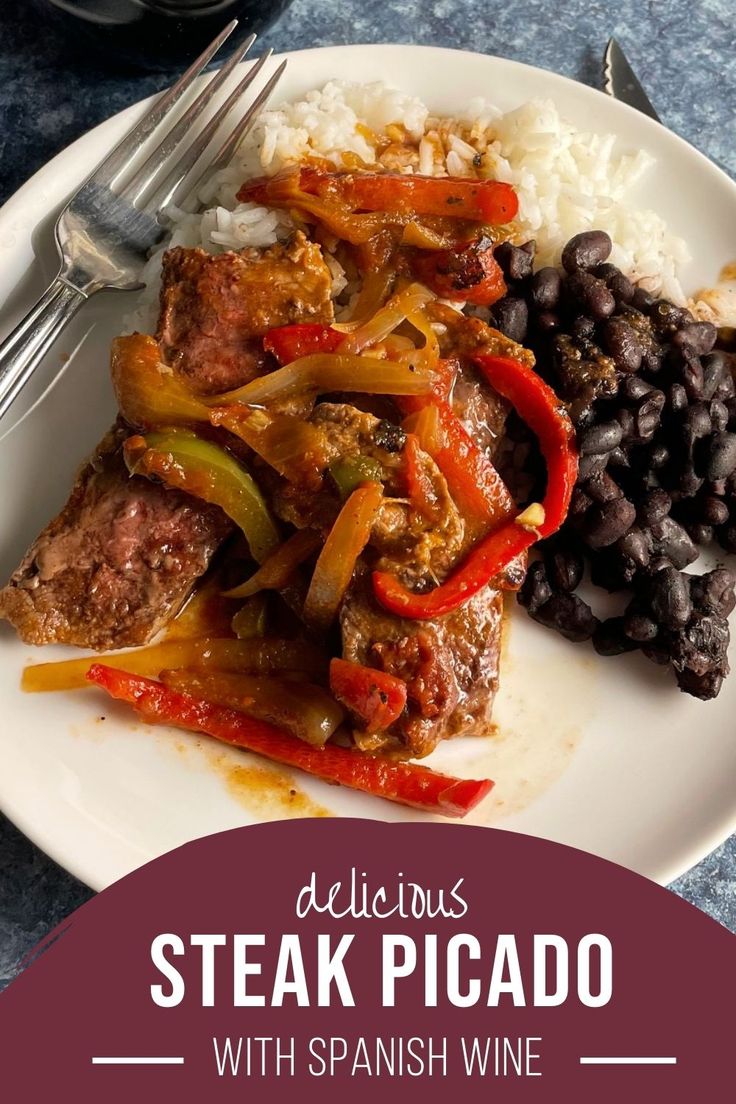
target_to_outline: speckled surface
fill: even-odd
[[[736,53],[733,49],[733,15],[730,0],[702,0],[697,6],[682,0],[622,0],[614,7],[600,0],[558,0],[551,19],[549,0],[515,0],[481,5],[465,0],[298,0],[262,41],[276,50],[355,42],[412,42],[478,50],[532,63],[600,87],[600,57],[608,36],[616,34],[664,121],[736,177],[735,111]],[[97,122],[162,87],[165,76],[125,73],[105,59],[75,56],[25,0],[4,0],[0,6],[0,203],[55,153]],[[90,891],[54,865],[0,814],[0,988],[13,977],[22,958],[49,929],[90,896]],[[736,932],[736,836],[671,887],[678,893]]]

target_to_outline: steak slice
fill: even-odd
[[[531,353],[487,324],[477,317],[464,315],[445,304],[434,302],[429,308],[432,319],[444,328],[439,337],[442,355],[457,362],[458,370],[452,397],[453,410],[477,445],[493,457],[501,441],[510,405],[492,389],[472,364],[472,355],[481,353],[514,358],[533,365],[534,361]]]
[[[265,357],[260,339],[273,327],[299,322],[330,323],[334,316],[331,294],[331,277],[319,246],[308,241],[300,231],[286,245],[277,244],[264,250],[250,249],[213,255],[201,249],[173,248],[164,255],[158,336],[166,362],[189,379],[201,393],[215,393],[242,386],[263,371]]]
[[[0,590],[0,616],[11,620],[23,642],[34,644],[53,642],[103,649],[144,644],[174,616],[207,566],[212,555],[232,526],[220,509],[202,503],[189,496],[138,477],[128,478],[120,446],[128,431],[120,425],[111,430],[79,474],[66,506],[38,537],[6,587]]]
[[[119,446],[128,432],[119,420],[81,472],[65,507],[37,538],[7,586],[0,591],[0,617],[9,620],[26,643],[63,643],[98,649],[145,644],[176,614],[232,525],[221,511],[195,498],[128,475]],[[164,256],[159,335],[173,370],[184,374],[201,393],[242,385],[263,369],[260,337],[268,328],[289,322],[332,320],[331,278],[319,248],[297,233],[291,242],[266,249],[210,255],[199,249],[172,249]]]
[[[367,580],[358,583],[349,594],[342,608],[340,619],[344,659],[380,669],[405,681],[407,685],[407,708],[391,730],[414,757],[429,754],[440,740],[456,734],[482,735],[488,731],[494,697],[498,686],[503,599],[500,593],[489,588],[478,593],[459,610],[431,622],[401,619],[388,614],[375,602]]]

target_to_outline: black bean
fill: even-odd
[[[642,526],[649,527],[658,523],[669,514],[672,504],[672,500],[670,496],[665,490],[658,488],[647,493],[639,503],[637,513],[637,519]]]
[[[710,403],[708,409],[712,427],[717,432],[725,431],[729,423],[729,413],[727,408],[723,402],[713,399]]]
[[[623,492],[619,486],[607,472],[604,472],[585,483],[585,490],[589,498],[599,503],[605,503],[623,497]]]
[[[624,630],[626,634],[630,639],[639,643],[648,643],[654,640],[658,634],[658,625],[650,617],[640,612],[634,612],[625,614],[624,621]]]
[[[494,257],[500,266],[505,276],[512,281],[521,281],[532,275],[532,256],[528,251],[509,242],[503,242],[494,249]]]
[[[618,305],[627,304],[631,303],[634,295],[634,286],[630,280],[620,270],[618,273],[606,279],[607,284],[615,299]]]
[[[669,650],[664,642],[658,642],[654,644],[647,644],[642,646],[642,651],[646,658],[655,663],[661,666],[669,666],[671,658]]]
[[[707,478],[712,481],[727,478],[736,468],[736,434],[727,432],[717,432],[709,439],[705,473]]]
[[[711,433],[712,425],[710,414],[707,406],[699,401],[691,405],[685,413],[683,424],[689,439],[693,440],[705,437]]]
[[[602,339],[604,349],[614,360],[619,371],[626,373],[636,373],[640,368],[644,351],[641,341],[633,328],[623,318],[609,318],[604,327]]]
[[[521,245],[520,248],[529,254],[533,259],[536,253],[536,239],[530,239]]]
[[[560,330],[561,322],[559,316],[551,311],[544,311],[536,316],[536,325],[539,331],[543,334],[551,334]]]
[[[683,526],[672,518],[668,516],[650,527],[654,541],[654,552],[656,556],[664,556],[678,569],[684,568],[698,558],[698,550],[691,540]]]
[[[676,671],[676,677],[678,685],[682,691],[704,701],[716,699],[721,689],[724,679],[724,673],[717,671],[710,671],[700,676],[687,668],[682,671]]]
[[[681,498],[688,499],[693,498],[701,489],[705,480],[696,474],[695,469],[687,468],[683,470],[680,476],[678,485]]]
[[[606,466],[608,459],[608,454],[603,453],[585,455],[580,458],[578,469],[578,477],[581,482],[586,482],[603,472]]]
[[[631,301],[631,305],[643,313],[648,314],[654,305],[655,301],[653,296],[640,287],[635,287]]]
[[[570,504],[569,515],[573,518],[582,516],[592,504],[592,500],[582,488],[576,487],[573,492]]]
[[[575,317],[572,323],[571,330],[573,337],[580,343],[591,342],[595,335],[595,323],[593,318],[582,314]]]
[[[703,398],[709,402],[715,395],[716,391],[725,378],[726,370],[726,362],[725,355],[717,350],[702,359],[702,363],[704,375],[703,392]]]
[[[672,413],[678,413],[688,407],[688,395],[683,385],[679,383],[673,383],[669,388],[667,392],[667,406]]]
[[[568,545],[564,546],[559,542],[553,542],[549,548],[545,548],[545,561],[548,577],[553,588],[569,593],[575,590],[580,583],[583,575],[584,565],[583,559],[579,552]]]
[[[608,464],[619,468],[628,469],[630,466],[630,462],[626,454],[622,448],[619,447],[612,450],[608,455]]]
[[[597,320],[607,318],[614,312],[616,305],[614,297],[604,283],[586,271],[578,270],[569,276],[566,289],[569,296],[573,301],[581,305],[585,313]]]
[[[672,565],[670,560],[666,555],[658,554],[651,559],[649,566],[649,574],[652,575]]]
[[[712,670],[722,671],[727,663],[727,650],[730,636],[728,623],[724,618],[712,613],[701,613],[696,611],[673,640],[672,649],[672,664],[679,670],[688,669],[699,675],[703,675]]]
[[[695,576],[691,578],[691,597],[696,608],[704,612],[715,614],[726,619],[736,606],[736,578],[732,572],[725,568],[717,568],[699,577]]]
[[[548,580],[544,563],[540,560],[532,562],[529,566],[524,581],[517,595],[518,602],[532,613],[547,602],[552,594],[552,589]]]
[[[635,414],[625,406],[616,411],[615,416],[621,426],[623,442],[628,443],[636,439],[637,435]]]
[[[653,304],[650,313],[656,328],[661,336],[673,334],[685,325],[694,321],[690,312],[664,299],[660,299]]]
[[[642,358],[642,362],[641,371],[648,375],[656,374],[661,370],[664,363],[664,351],[660,348],[651,347],[646,349]]]
[[[639,571],[633,561],[621,555],[614,546],[598,550],[590,557],[590,575],[592,583],[596,586],[612,592],[618,591],[630,585]]]
[[[670,459],[670,452],[666,445],[662,443],[654,443],[649,450],[648,455],[648,467],[655,471],[665,467]]]
[[[591,548],[600,548],[609,546],[622,537],[633,524],[636,516],[636,509],[631,501],[625,498],[618,498],[606,503],[593,505],[585,516],[584,521],[583,531],[586,542]]]
[[[699,359],[692,358],[684,361],[680,373],[688,398],[692,401],[698,401],[703,399],[704,395],[704,369]]]
[[[691,522],[686,527],[691,539],[697,544],[702,546],[710,544],[714,538],[714,529],[712,525],[696,522]]]
[[[505,336],[518,343],[523,343],[526,336],[528,321],[528,308],[524,299],[514,296],[507,296],[494,305],[493,316],[496,326]]]
[[[643,398],[647,393],[653,391],[653,385],[644,380],[640,376],[633,375],[625,377],[620,386],[619,395],[628,401],[633,402],[637,402]]]
[[[578,446],[581,455],[588,455],[594,453],[607,453],[620,444],[622,439],[623,433],[621,425],[618,421],[610,421],[594,425],[589,428],[579,437]]]
[[[633,528],[616,542],[615,549],[638,569],[644,569],[649,565],[653,546],[651,534],[646,530],[638,528]]]
[[[540,312],[552,311],[558,304],[561,292],[561,277],[559,271],[554,267],[548,266],[540,269],[533,275],[530,290],[531,304]]]
[[[709,495],[704,498],[701,509],[703,521],[712,526],[720,526],[727,523],[729,516],[729,511],[727,506],[723,499],[713,495]]]
[[[593,645],[597,653],[603,656],[614,656],[637,649],[637,643],[627,636],[624,630],[624,619],[620,617],[612,617],[600,623],[593,636]]]
[[[686,625],[692,612],[692,604],[687,577],[673,567],[666,567],[651,577],[649,599],[652,611],[658,623],[666,628],[676,630]]]
[[[594,275],[608,283],[610,279],[619,274],[620,274],[620,268],[609,262],[605,262],[597,265],[592,269]]]
[[[571,238],[565,246],[562,253],[562,264],[566,271],[571,273],[578,269],[584,269],[591,268],[606,261],[612,249],[612,242],[610,236],[602,231],[592,230],[580,233]]]
[[[736,393],[736,384],[732,375],[728,371],[725,376],[717,387],[714,397],[722,401],[726,402],[733,398]]]
[[[672,339],[673,345],[683,352],[687,357],[699,357],[710,353],[715,343],[717,334],[715,326],[708,322],[692,322],[685,325],[674,334]]]
[[[662,413],[665,403],[665,396],[663,391],[653,389],[641,402],[635,416],[636,435],[639,440],[646,440],[652,437],[660,422]]]
[[[731,524],[723,528],[719,533],[719,540],[722,547],[729,552],[736,553],[736,525]]]
[[[554,629],[573,642],[581,642],[591,638],[599,623],[588,604],[574,594],[556,593],[540,608],[535,610],[532,615],[539,623]]]

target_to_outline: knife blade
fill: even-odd
[[[661,120],[630,65],[617,41],[612,37],[608,42],[604,56],[604,87],[606,92],[614,98],[635,108],[657,121]]]

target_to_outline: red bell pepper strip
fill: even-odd
[[[345,338],[344,334],[327,326],[314,323],[298,323],[274,328],[265,335],[263,342],[264,350],[273,354],[282,366],[290,363],[302,357],[319,353],[334,353]]]
[[[406,705],[407,695],[406,682],[385,672],[338,658],[332,658],[330,665],[330,687],[335,698],[360,718],[369,734],[384,732],[400,717]]]
[[[379,212],[407,217],[422,216],[443,216],[491,225],[505,224],[514,219],[518,211],[518,199],[512,186],[506,183],[487,180],[444,178],[386,173],[329,173],[303,166],[290,189],[284,189],[284,176],[261,178],[243,183],[237,199],[270,205],[299,206],[299,192],[337,203],[353,211]]]
[[[403,452],[405,477],[408,497],[414,509],[430,522],[435,522],[441,517],[442,507],[430,475],[423,460],[422,450],[417,437],[414,433],[409,432],[406,436],[406,441]]]
[[[303,770],[328,782],[337,783],[428,812],[455,818],[463,817],[491,791],[494,782],[488,780],[463,780],[441,774],[421,765],[371,756],[355,749],[329,744],[321,748],[312,746],[269,723],[252,718],[229,708],[212,704],[194,696],[167,689],[162,683],[94,663],[87,678],[104,689],[114,698],[132,704],[141,717],[149,723],[165,724],[208,735],[223,742],[243,748],[285,765]]]
[[[412,256],[411,266],[418,279],[440,297],[453,300],[462,300],[481,306],[490,306],[505,294],[506,286],[502,271],[493,254],[493,242],[484,236],[453,249],[429,251],[418,251]]]
[[[428,396],[424,406],[435,406],[438,430],[436,442],[419,437],[420,446],[432,456],[446,480],[451,495],[461,513],[467,520],[479,523],[486,528],[509,515],[513,509],[513,500],[508,489],[488,457],[475,443],[454,412],[449,402]],[[405,410],[419,404],[402,402],[400,406]]]
[[[374,571],[373,583],[376,596],[384,607],[399,616],[417,619],[430,619],[455,610],[498,576],[510,562],[530,547],[537,539],[548,536],[560,527],[567,513],[577,474],[577,455],[574,448],[574,431],[566,409],[549,386],[529,366],[510,358],[479,355],[473,359],[494,388],[510,401],[538,438],[547,466],[547,490],[543,500],[544,520],[533,530],[511,519],[480,541],[444,583],[421,595],[408,590],[393,574]]]
[[[325,173],[309,168],[302,168],[300,176],[300,188],[308,193],[327,196],[335,195],[353,210],[377,211],[424,216],[447,216],[494,225],[507,223],[515,217],[518,211],[518,199],[512,186],[498,181],[450,178],[435,178],[417,174],[367,173]]]

